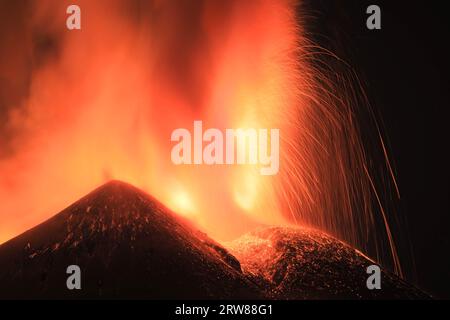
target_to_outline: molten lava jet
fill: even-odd
[[[25,93],[9,97],[5,119],[0,125],[0,243],[43,221],[100,185],[112,179],[119,179],[146,191],[171,209],[187,217],[216,240],[231,240],[263,224],[312,226],[325,231],[379,259],[390,257],[396,272],[400,270],[388,218],[370,159],[363,145],[356,111],[364,105],[348,75],[341,74],[327,66],[325,56],[331,55],[307,38],[306,8],[302,2],[289,0],[165,1],[116,0],[78,1],[83,17],[82,30],[68,31],[65,27],[67,1],[35,0],[26,3],[32,7],[18,11],[16,19],[6,20],[6,30],[16,30],[22,37],[21,45],[0,44],[3,50],[0,68],[12,85],[19,87]],[[279,129],[279,173],[273,176],[263,176],[255,165],[178,166],[171,162],[171,134],[175,129],[191,127],[195,120],[202,120],[205,127],[223,130],[230,128]],[[385,172],[389,164],[380,164],[376,172]]]

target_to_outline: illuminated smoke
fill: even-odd
[[[76,1],[82,9],[82,31],[65,30],[65,8],[73,2],[38,0],[25,12],[32,20],[22,25],[24,37],[23,60],[28,76],[27,94],[16,105],[8,106],[7,121],[2,125],[0,141],[4,147],[0,155],[0,243],[44,220],[109,179],[123,180],[145,190],[174,210],[189,217],[214,237],[230,240],[260,224],[304,224],[324,230],[373,255],[383,256],[385,248],[390,248],[396,270],[398,263],[389,224],[376,193],[377,184],[371,180],[371,169],[362,141],[355,110],[360,102],[350,80],[325,65],[320,57],[329,53],[313,45],[306,37],[301,12],[294,1],[194,1],[190,0],[168,1]],[[193,120],[202,120],[205,126],[216,128],[280,128],[280,174],[274,178],[261,176],[258,169],[250,166],[231,167],[175,166],[170,162],[171,132],[177,128],[192,128]],[[377,220],[384,223],[382,233],[377,230]],[[8,76],[12,82],[18,73],[9,72]],[[376,244],[376,250],[368,246],[368,242]]]

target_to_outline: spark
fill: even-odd
[[[103,10],[103,1],[80,1],[80,7],[90,13],[89,26],[75,36],[55,32],[54,26],[66,19],[64,5],[48,0],[32,1],[41,9],[32,16],[28,32],[38,25],[51,25],[45,32],[58,43],[58,59],[49,59],[32,71],[28,97],[11,112],[6,126],[13,138],[8,141],[13,152],[0,159],[0,242],[41,222],[111,178],[122,180],[145,190],[174,210],[194,217],[211,236],[220,239],[233,239],[254,225],[239,222],[251,220],[258,224],[295,224],[315,227],[336,236],[369,255],[377,254],[367,245],[369,239],[379,248],[387,241],[396,270],[400,272],[399,262],[385,209],[372,176],[374,171],[370,165],[370,157],[363,142],[357,113],[365,105],[363,94],[350,74],[336,69],[329,59],[350,68],[346,62],[308,39],[305,7],[301,1],[268,0],[250,1],[233,0],[221,2],[209,1],[149,1],[137,12],[131,1],[108,1],[108,11]],[[171,133],[174,129],[188,127],[199,118],[210,128],[237,128],[243,125],[257,125],[257,129],[280,128],[280,172],[274,177],[255,176],[253,167],[199,166],[176,167],[170,161]],[[382,142],[387,168],[399,192],[385,146]],[[377,230],[377,223],[381,219],[389,238],[384,240]]]

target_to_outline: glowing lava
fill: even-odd
[[[355,102],[348,90],[335,84],[330,70],[320,66],[318,49],[304,37],[303,20],[295,1],[266,0],[190,1],[78,1],[83,15],[82,31],[70,32],[64,29],[68,1],[33,1],[32,20],[27,24],[23,50],[28,53],[22,65],[29,65],[28,94],[11,109],[0,140],[10,151],[0,153],[0,243],[47,218],[106,181],[116,179],[128,182],[150,193],[171,208],[190,217],[217,239],[232,239],[260,223],[275,224],[302,223],[317,226],[364,250],[368,239],[378,237],[373,227],[377,219],[373,209],[374,193],[354,111]],[[174,129],[190,127],[199,118],[209,128],[280,128],[280,173],[273,177],[261,176],[256,166],[189,166],[177,167],[171,163],[171,133]],[[390,237],[389,243],[395,258],[395,249]]]

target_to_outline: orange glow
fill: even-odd
[[[292,2],[288,1],[203,1],[193,5],[191,1],[151,1],[133,18],[125,1],[81,1],[83,27],[81,31],[72,32],[59,30],[65,26],[65,1],[40,1],[35,3],[30,31],[40,25],[49,26],[46,32],[53,36],[62,33],[60,53],[34,70],[29,96],[20,108],[9,115],[8,129],[19,132],[11,142],[15,152],[0,159],[0,243],[51,216],[101,184],[111,179],[123,180],[145,190],[176,211],[196,219],[209,233],[220,238],[235,237],[244,230],[235,231],[236,220],[249,213],[248,226],[257,222],[278,223],[283,221],[277,212],[273,191],[269,186],[265,189],[257,185],[271,182],[254,174],[251,167],[177,167],[170,162],[171,131],[182,127],[191,128],[194,120],[199,119],[209,126],[219,128],[260,127],[269,128],[281,125],[283,120],[271,111],[279,106],[279,98],[289,102],[293,94],[282,96],[280,90],[292,87],[291,75],[282,70],[289,66],[280,59],[294,59],[293,52],[297,38]],[[266,199],[274,210],[266,215],[256,211],[262,199]]]
[[[100,185],[112,179],[122,180],[146,191],[174,210],[189,217],[217,240],[230,240],[260,224],[285,224],[298,223],[315,226],[331,233],[359,248],[365,249],[366,239],[373,236],[375,218],[372,204],[374,197],[365,154],[354,115],[355,102],[349,84],[340,87],[334,80],[344,78],[319,65],[321,51],[304,37],[303,22],[297,1],[285,0],[169,1],[81,0],[75,2],[82,8],[82,31],[65,30],[66,7],[74,1],[35,0],[31,20],[27,29],[30,36],[33,29],[56,39],[55,52],[33,47],[31,36],[27,40],[32,74],[27,98],[10,112],[5,127],[11,134],[7,141],[10,152],[0,152],[0,243],[43,221]],[[280,128],[280,173],[276,176],[261,176],[254,166],[175,166],[171,161],[171,132],[177,128],[192,128],[193,120],[201,120],[208,128]]]
[[[186,191],[178,189],[174,189],[172,195],[173,193],[173,197],[167,202],[167,206],[172,208],[175,211],[179,213],[184,214],[188,216],[196,212],[195,206],[192,201],[189,194]]]

